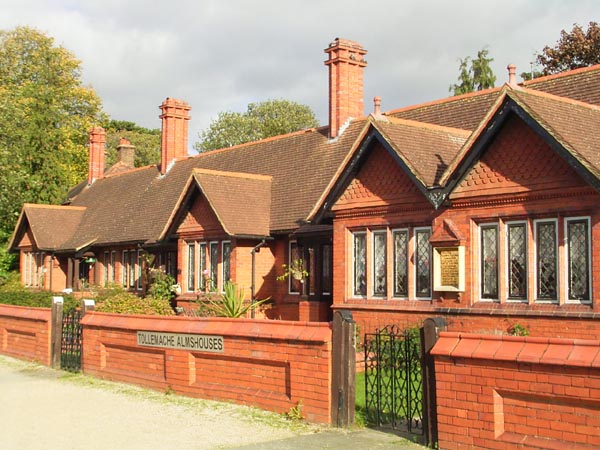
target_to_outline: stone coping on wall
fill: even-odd
[[[513,317],[546,317],[572,319],[600,319],[600,312],[594,312],[589,305],[578,305],[574,304],[562,305],[541,304],[537,305],[528,305],[517,303],[500,304],[489,302],[479,302],[469,307],[440,307],[435,305],[435,301],[427,300],[407,300],[393,299],[391,300],[366,300],[333,305],[331,309],[338,310],[369,311],[384,311],[420,313],[447,315],[468,315],[505,316],[509,314]]]
[[[156,316],[128,315],[90,312],[82,320],[82,324],[87,327],[97,327],[119,329],[135,331],[152,331],[193,334],[216,334],[246,338],[278,340],[290,340],[322,343],[331,342],[332,336],[330,323],[288,321],[261,319],[196,318],[176,316]]]
[[[51,316],[51,308],[38,308],[22,306],[8,305],[0,304],[0,316],[7,316],[33,320],[45,321],[49,321]]]
[[[454,332],[441,332],[438,341],[431,351],[432,355],[456,358],[489,359],[522,363],[600,368],[600,341],[596,340],[502,336]]]

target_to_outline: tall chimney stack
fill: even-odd
[[[105,166],[105,154],[106,132],[102,127],[96,126],[90,130],[89,137],[89,157],[88,180],[88,185],[92,184],[98,179],[103,177]]]
[[[516,79],[516,66],[513,64],[509,64],[507,67],[509,78],[508,84],[512,87],[514,87],[518,86]]]
[[[177,99],[167,98],[161,105],[162,114],[159,116],[162,120],[161,164],[160,167],[161,174],[165,174],[174,160],[187,156],[188,152],[188,122],[190,119],[189,112],[191,108],[186,102]]]
[[[135,155],[135,148],[127,138],[121,137],[117,149],[118,161],[126,165],[131,168],[135,167],[134,159]]]
[[[325,63],[329,68],[329,131],[331,139],[337,137],[340,133],[341,129],[349,119],[363,116],[363,69],[368,63],[363,59],[367,52],[359,43],[348,40],[336,38],[325,51],[330,57]]]

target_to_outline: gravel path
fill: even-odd
[[[229,404],[169,395],[122,384],[107,382],[78,374],[74,375],[6,357],[0,355],[0,450],[104,450],[123,449],[132,450],[175,449],[179,450],[224,449],[277,440],[318,431],[316,427],[287,421],[282,416],[255,409]]]

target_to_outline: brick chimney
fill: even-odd
[[[363,69],[368,63],[363,59],[367,52],[359,43],[348,40],[336,38],[325,51],[330,57],[325,63],[329,68],[329,131],[331,139],[337,137],[340,133],[341,129],[349,119],[363,116]]]
[[[96,126],[91,129],[89,136],[89,158],[88,181],[88,185],[92,184],[98,179],[102,178],[105,170],[105,152],[106,132],[102,127]]]
[[[160,117],[162,121],[161,162],[160,170],[163,175],[168,171],[170,165],[176,159],[188,156],[188,122],[190,119],[189,112],[191,108],[186,102],[177,99],[167,98],[160,106],[162,113]]]
[[[136,167],[135,166],[134,160],[135,152],[135,148],[128,139],[121,137],[117,149],[118,161],[132,168]]]

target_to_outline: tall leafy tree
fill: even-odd
[[[318,126],[318,122],[313,112],[308,106],[285,100],[269,100],[259,103],[250,103],[245,112],[241,113],[227,111],[219,113],[217,119],[212,121],[208,128],[199,134],[201,141],[194,144],[194,148],[200,152],[223,148],[287,133]]]
[[[106,163],[108,168],[117,161],[117,148],[121,137],[128,139],[135,148],[135,166],[138,167],[159,163],[161,158],[161,134],[160,129],[150,129],[139,126],[130,121],[114,120],[110,120],[105,126],[107,134],[106,151]]]
[[[37,30],[27,27],[20,27],[7,31],[0,31],[0,168],[0,242],[6,241],[13,229],[23,202],[57,203],[64,199],[67,189],[83,179],[87,170],[87,148],[88,132],[94,123],[105,120],[101,107],[100,99],[92,89],[82,84],[79,61],[65,48],[55,45],[53,38]]]
[[[537,57],[537,61],[542,67],[541,75],[548,75],[596,64],[600,64],[600,27],[597,22],[590,21],[586,31],[579,24],[574,24],[572,30],[569,32],[562,30],[560,34],[560,38],[554,47],[546,46]]]
[[[475,91],[479,91],[484,89],[493,88],[497,79],[489,65],[493,62],[493,58],[489,57],[489,52],[486,47],[477,52],[477,56],[474,60],[467,56],[467,57],[459,59],[459,74],[458,79],[459,83],[450,86],[449,91],[455,95],[459,95]]]

